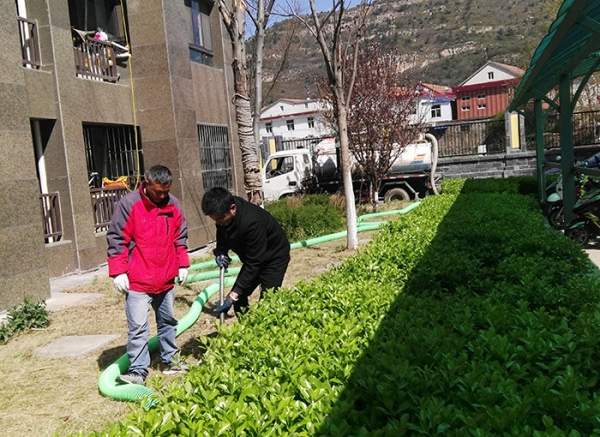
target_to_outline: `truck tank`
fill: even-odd
[[[403,151],[392,164],[389,175],[408,173],[421,172],[431,170],[432,154],[432,150],[431,143],[426,141],[418,141],[407,145]],[[327,180],[336,178],[337,166],[336,147],[334,138],[328,138],[315,145],[315,166],[317,170],[317,174],[320,180]],[[355,159],[351,155],[351,161],[353,168],[353,173],[360,170],[359,166]]]

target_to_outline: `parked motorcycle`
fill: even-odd
[[[581,246],[585,246],[590,241],[600,235],[600,186],[596,185],[590,189],[576,202],[573,210],[576,215],[576,219],[570,224],[565,231],[565,235],[572,240],[576,242]]]
[[[558,178],[546,188],[546,201],[543,205],[542,210],[548,221],[551,226],[556,229],[564,229],[565,227],[563,197],[563,184],[562,173]],[[578,174],[575,178],[575,200],[577,201],[585,192],[593,187],[594,181],[582,174]],[[579,165],[592,168],[600,166],[600,152],[579,163]],[[547,174],[557,173],[559,170],[555,168],[547,171]]]
[[[546,217],[549,225],[556,229],[563,229],[565,225],[564,215],[563,192],[563,179],[561,174],[554,182],[547,187],[546,192],[546,201],[543,206],[543,213]],[[585,175],[577,175],[575,179],[575,198],[576,200],[580,198],[583,191],[586,180]]]

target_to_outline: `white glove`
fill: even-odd
[[[178,275],[180,284],[182,284],[186,281],[188,274],[188,269],[186,268],[179,268],[179,273]]]
[[[113,280],[114,285],[117,290],[126,295],[129,289],[129,281],[126,272],[115,277]]]

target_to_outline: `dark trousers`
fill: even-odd
[[[262,299],[264,291],[276,291],[282,284],[290,260],[289,258],[283,262],[273,263],[269,264],[261,271],[257,280],[258,283],[250,290],[244,290],[243,294],[239,296],[238,300],[234,304],[234,310],[236,315],[245,312],[249,304],[248,300],[250,295],[254,292],[256,286],[260,285],[260,295],[259,300]]]

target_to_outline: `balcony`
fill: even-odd
[[[60,205],[60,197],[58,192],[51,193],[40,194],[42,219],[44,227],[44,235],[45,243],[51,243],[61,241],[63,233],[62,228],[62,221]]]
[[[74,59],[75,57],[76,74],[78,77],[115,83],[119,80],[120,76],[117,71],[117,62],[130,57],[128,48],[114,42],[94,39],[94,32],[90,32],[73,29]]]
[[[126,195],[130,190],[126,187],[104,187],[100,188],[91,188],[90,193],[94,219],[95,233],[107,231],[110,224],[115,207],[119,200]]]
[[[30,68],[40,69],[41,65],[41,60],[37,22],[23,17],[17,17],[19,26],[20,38],[23,62],[23,66]]]

